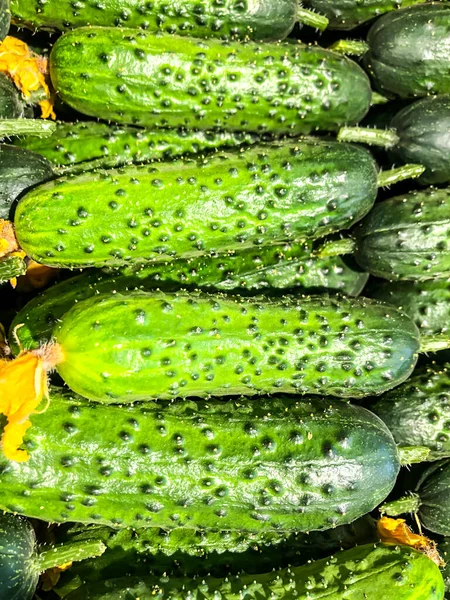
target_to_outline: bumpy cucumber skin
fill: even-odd
[[[370,49],[364,58],[364,65],[372,77],[378,89],[383,93],[404,98],[420,97],[450,92],[450,76],[448,65],[450,59],[448,50],[450,41],[450,4],[445,2],[436,2],[429,4],[422,4],[384,15],[371,28],[367,40]]]
[[[425,528],[432,532],[445,536],[450,536],[450,514],[448,498],[448,493],[450,486],[450,459],[446,459],[434,463],[423,473],[415,491],[419,495],[420,505],[418,514],[421,522]]]
[[[4,74],[0,72],[0,119],[17,119],[24,116],[24,105],[21,101],[18,90],[8,77]]]
[[[291,239],[318,238],[347,227],[362,218],[372,207],[377,194],[377,172],[375,163],[368,152],[359,147],[332,142],[306,140],[275,145],[251,147],[246,153],[218,154],[210,157],[114,170],[80,174],[39,186],[24,196],[17,207],[15,218],[16,235],[23,250],[38,262],[52,266],[113,266],[179,257],[187,258],[202,254],[243,249],[247,247],[279,243]]]
[[[140,600],[161,600],[169,598],[173,600],[186,600],[190,598],[225,598],[229,600],[275,598],[279,599],[318,600],[325,597],[330,600],[359,600],[364,598],[380,600],[389,600],[394,597],[398,600],[424,599],[431,600],[442,600],[444,596],[444,581],[437,565],[424,555],[410,548],[367,544],[303,566],[256,575],[244,575],[216,580],[210,577],[194,579],[164,577],[115,579],[92,585],[87,584],[67,596],[67,600],[121,600],[125,598]]]
[[[9,5],[9,0],[0,0],[0,40],[3,40],[8,34],[10,28],[11,20],[11,13]]]
[[[18,516],[3,513],[0,517],[0,596],[2,600],[31,600],[34,596],[39,578],[39,569],[37,565],[35,548],[36,544],[36,537],[32,526],[28,521]]]
[[[316,130],[334,130],[345,124],[354,124],[360,121],[368,111],[371,99],[370,82],[361,68],[351,60],[315,46],[287,44],[222,43],[216,40],[200,40],[110,28],[82,28],[65,34],[53,46],[50,61],[51,77],[55,88],[63,100],[81,113],[117,122],[152,127],[223,129],[230,131],[248,131],[295,135]]]
[[[25,274],[26,272],[26,265],[24,261],[21,257],[12,255],[5,258],[0,258],[0,284],[4,283],[12,279]]]
[[[426,171],[420,178],[421,182],[427,184],[436,184],[445,183],[450,180],[450,139],[448,135],[450,128],[450,95],[443,95],[423,99],[405,108],[396,115],[391,122],[390,127],[396,130],[399,136],[399,142],[390,152],[393,159],[405,163],[420,164],[426,167]]]
[[[391,434],[379,418],[363,408],[313,397],[298,401],[284,396],[264,399],[249,403],[247,399],[238,400],[135,404],[130,407],[92,403],[54,389],[48,411],[30,416],[32,423],[24,442],[31,456],[27,462],[17,463],[0,458],[3,509],[53,522],[81,522],[118,526],[234,530],[255,532],[308,531],[325,529],[350,522],[369,512],[391,492],[399,470],[397,449]]]
[[[402,310],[414,320],[420,331],[421,337],[433,337],[437,335],[448,334],[450,330],[450,279],[438,279],[423,281],[407,281],[383,282],[377,281],[368,291],[368,296],[391,304]]]
[[[423,191],[413,191],[408,194],[390,199],[376,205],[367,217],[355,227],[354,232],[357,243],[355,256],[362,269],[374,275],[390,280],[409,280],[424,281],[429,279],[450,277],[450,248],[448,241],[450,230],[450,189],[438,189],[430,188]]]
[[[224,0],[219,2],[212,0],[154,0],[150,3],[137,0],[118,0],[101,5],[95,0],[87,0],[76,7],[71,0],[48,0],[44,3],[34,0],[11,0],[11,7],[14,24],[27,26],[34,29],[66,30],[89,25],[94,26],[139,28],[152,32],[160,31],[199,38],[207,37],[252,39],[257,40],[281,40],[287,36],[295,24],[298,4],[296,0],[262,0],[238,2],[234,0]]]
[[[144,292],[137,291],[124,294],[104,294],[80,302],[64,315],[54,330],[54,338],[60,345],[65,358],[58,366],[59,373],[72,389],[85,397],[102,402],[131,402],[147,397],[162,399],[192,396],[200,397],[281,392],[294,393],[314,393],[342,397],[357,398],[381,393],[402,383],[413,371],[419,348],[418,330],[410,318],[392,307],[365,299],[316,297],[254,298],[227,297],[219,294]]]
[[[371,408],[387,425],[397,443],[402,446],[424,446],[430,448],[429,460],[436,460],[450,456],[450,365],[431,365],[422,367],[415,372],[411,378],[399,387],[384,394]]]
[[[95,168],[120,166],[131,163],[135,164],[157,160],[166,160],[189,154],[198,154],[205,151],[255,144],[258,140],[258,136],[246,133],[190,131],[181,130],[145,130],[129,126],[110,125],[98,122],[90,122],[68,123],[60,122],[52,136],[46,138],[26,137],[14,141],[15,145],[37,152],[57,166],[79,165],[81,171],[91,168],[90,161],[95,161]]]
[[[446,593],[445,598],[448,598],[448,592],[450,592],[450,538],[446,537],[439,541],[438,546],[438,550],[441,556],[446,564],[441,568],[441,572],[444,579]]]

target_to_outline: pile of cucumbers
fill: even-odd
[[[450,598],[450,355],[450,2],[410,0],[90,0],[0,0],[0,213],[0,600],[435,600]],[[56,120],[40,118],[35,96],[23,84],[44,77]],[[28,60],[22,63],[10,49],[28,47]]]

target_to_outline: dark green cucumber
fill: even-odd
[[[0,41],[2,41],[8,34],[10,28],[11,20],[11,13],[9,4],[9,0],[0,0]]]
[[[30,415],[32,425],[26,435],[25,444],[30,456],[28,462],[14,463],[0,455],[1,481],[1,506],[7,510],[53,522],[96,523],[117,526],[205,529],[218,529],[256,532],[309,531],[326,529],[351,522],[369,512],[386,497],[394,485],[399,469],[399,454],[392,436],[380,419],[365,409],[338,401],[307,398],[300,401],[285,396],[267,398],[249,403],[247,399],[135,404],[128,406],[94,404],[54,388],[47,412]]]
[[[246,298],[183,292],[172,293],[135,291],[122,294],[104,294],[79,302],[63,316],[52,332],[61,352],[57,371],[72,389],[85,397],[103,402],[131,402],[148,397],[162,399],[192,396],[200,397],[281,392],[294,393],[310,393],[355,398],[381,393],[403,382],[412,373],[420,346],[418,330],[410,318],[390,306],[370,300],[322,297]]]
[[[228,147],[237,147],[256,143],[259,138],[255,135],[244,133],[190,131],[181,130],[145,130],[129,126],[121,127],[98,122],[89,122],[69,123],[59,122],[53,135],[45,139],[25,138],[16,140],[14,144],[41,154],[56,166],[68,166],[71,173],[95,168],[110,168],[132,163],[136,164],[158,160],[166,160],[189,154],[197,154],[210,150],[216,150]]]
[[[376,199],[378,180],[376,164],[366,150],[355,146],[309,139],[300,141],[252,147],[243,153],[217,154],[209,157],[101,172],[92,172],[64,178],[41,185],[24,196],[17,207],[15,218],[16,233],[21,247],[38,262],[51,266],[115,266],[152,260],[162,260],[228,251],[282,242],[289,239],[316,238],[347,227],[359,220],[369,211]]]
[[[445,598],[449,598],[450,588],[450,538],[446,537],[439,541],[438,546],[438,550],[442,558],[446,564],[442,567],[441,571],[444,579],[446,593]]]
[[[441,458],[450,457],[450,365],[431,365],[422,367],[415,372],[411,378],[399,387],[384,394],[371,408],[387,425],[397,443],[402,446],[418,445],[430,448],[429,460],[437,460]]]
[[[51,338],[54,326],[75,303],[101,293],[139,289],[147,291],[160,288],[173,289],[195,285],[206,290],[217,290],[247,293],[263,291],[269,295],[292,288],[315,293],[319,291],[341,292],[351,296],[358,296],[367,281],[368,275],[347,264],[340,257],[322,258],[310,256],[311,245],[304,243],[244,251],[233,256],[214,257],[208,256],[186,261],[179,260],[168,264],[150,264],[137,271],[107,274],[96,270],[90,270],[49,288],[33,299],[17,314],[11,327],[12,332],[20,322],[21,326],[11,338],[12,347],[16,347],[16,335],[23,348],[32,349]]]
[[[21,98],[18,90],[6,74],[0,73],[0,119],[17,119],[24,116],[24,106],[25,104]]]
[[[376,205],[366,218],[353,229],[356,242],[356,259],[362,268],[374,275],[391,280],[401,279],[422,281],[429,279],[450,277],[450,189],[440,189],[430,188],[424,191],[416,191],[384,201]]]
[[[0,219],[9,219],[11,216],[11,209],[14,202],[24,190],[28,189],[40,183],[53,177],[54,175],[50,162],[40,155],[34,152],[24,149],[2,144],[0,144]]]
[[[422,336],[435,338],[447,336],[450,340],[450,279],[437,279],[424,281],[408,281],[382,282],[378,280],[366,291],[364,295],[389,303],[406,312],[415,322],[419,329]]]
[[[154,35],[129,29],[107,28],[80,28],[65,34],[54,44],[50,59],[50,71],[54,87],[63,100],[81,113],[117,122],[152,127],[223,129],[230,131],[249,131],[296,135],[317,130],[336,130],[339,126],[358,123],[368,111],[371,99],[369,79],[356,63],[342,56],[314,46],[287,44],[222,43],[216,40],[200,40],[164,35]]]
[[[25,261],[20,256],[14,255],[4,257],[0,258],[0,285],[26,273],[26,269],[27,269]]]
[[[32,526],[26,519],[10,514],[1,514],[0,519],[0,596],[2,600],[31,600],[34,596],[38,583],[40,573],[47,569],[73,561],[86,559],[101,554],[106,549],[101,541],[92,539],[60,546],[56,546],[42,551],[38,550],[35,533]]]
[[[411,7],[389,13],[377,20],[370,30],[367,40],[369,50],[364,57],[364,64],[381,93],[407,98],[419,97],[450,92],[450,71],[448,67],[450,60],[450,2],[434,2]]]
[[[297,20],[325,29],[328,21],[313,13],[300,9],[298,0],[258,0],[251,2],[237,2],[233,0],[224,0],[219,2],[214,0],[155,0],[146,3],[141,0],[121,0],[100,4],[95,0],[87,0],[81,4],[75,4],[69,0],[48,0],[44,3],[34,2],[27,0],[11,0],[12,21],[17,25],[24,25],[33,29],[65,30],[88,25],[93,26],[141,28],[153,32],[162,31],[167,33],[204,38],[216,37],[224,39],[231,38],[262,40],[282,40],[289,34]]]
[[[276,598],[280,600],[317,600],[325,597],[330,600],[354,600],[362,598],[377,600],[390,600],[394,597],[398,600],[442,600],[444,596],[444,581],[437,565],[425,555],[405,546],[390,546],[367,544],[303,566],[253,575],[242,575],[231,578],[216,579],[209,577],[195,579],[171,577],[127,578],[115,579],[96,584],[87,584],[67,596],[67,600],[160,600],[167,598],[174,600],[186,600],[192,598],[224,598],[228,600]]]

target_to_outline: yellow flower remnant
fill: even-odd
[[[11,36],[7,36],[0,44],[0,71],[8,74],[27,99],[30,99],[32,95],[38,95],[42,114],[42,118],[56,118],[53,108],[53,98],[47,81],[48,69],[48,59],[37,55],[28,48],[27,44],[20,40]]]
[[[19,248],[15,234],[13,225],[9,220],[0,219],[0,258],[4,257],[10,254],[19,250]]]

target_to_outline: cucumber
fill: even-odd
[[[375,162],[367,151],[355,146],[325,141],[305,140],[250,148],[244,153],[218,154],[210,157],[162,163],[157,165],[132,167],[104,172],[91,172],[59,179],[39,186],[24,196],[19,203],[15,215],[16,236],[23,250],[37,262],[56,267],[117,266],[148,261],[190,257],[217,252],[222,253],[249,247],[280,243],[290,239],[316,238],[348,227],[366,215],[375,202],[379,179]]]
[[[16,278],[20,276],[25,274],[27,269],[25,261],[20,256],[12,254],[8,256],[0,258],[0,285]]]
[[[381,393],[402,383],[413,371],[420,345],[418,331],[411,319],[392,307],[365,299],[332,298],[317,296],[298,298],[244,298],[181,292],[173,293],[132,291],[122,294],[101,294],[78,303],[65,314],[53,330],[55,344],[46,364],[54,365],[69,387],[86,398],[106,403],[129,402],[149,397],[163,399],[192,396],[200,397],[281,392],[294,393],[314,393],[348,398],[357,398]]]
[[[241,3],[230,0],[218,2],[214,0],[155,0],[151,3],[140,0],[118,0],[100,5],[94,0],[87,0],[81,4],[74,5],[70,0],[47,0],[42,4],[34,4],[27,0],[11,0],[12,21],[17,25],[26,26],[33,29],[66,30],[87,25],[94,26],[139,28],[153,32],[161,31],[173,34],[188,35],[198,38],[210,37],[264,40],[281,40],[289,34],[298,20],[319,28],[326,28],[327,20],[312,12],[300,10],[298,0],[278,0],[274,2],[263,0]]]
[[[326,529],[350,522],[368,513],[388,495],[396,481],[400,457],[392,436],[380,419],[365,409],[338,401],[307,398],[300,402],[285,396],[268,398],[249,403],[247,399],[134,404],[129,407],[91,403],[55,388],[52,392],[48,411],[29,416],[32,423],[24,442],[30,456],[27,462],[16,463],[0,456],[2,494],[0,500],[3,509],[53,522],[79,522],[138,528],[148,527],[228,530],[258,532],[302,532]]]
[[[371,297],[391,304],[404,311],[414,320],[420,331],[422,337],[436,338],[441,337],[446,337],[450,339],[450,279],[437,279],[424,281],[406,281],[384,282],[376,281],[365,294]]]
[[[446,564],[444,566],[441,571],[444,579],[446,593],[445,598],[449,598],[450,586],[450,538],[444,538],[438,542],[438,548],[439,552]]]
[[[69,123],[59,122],[53,135],[45,139],[27,138],[17,139],[14,144],[38,153],[58,167],[63,166],[70,167],[62,171],[80,172],[94,168],[110,168],[132,163],[136,164],[158,160],[167,160],[189,154],[197,154],[210,150],[215,150],[228,147],[237,147],[254,144],[259,140],[258,136],[246,133],[212,132],[177,130],[145,130],[129,126],[122,127],[98,122],[87,122]]]
[[[445,95],[431,97],[420,100],[404,108],[394,116],[390,122],[388,131],[380,129],[364,128],[344,128],[339,132],[338,139],[349,142],[366,143],[388,149],[392,160],[401,163],[414,163],[421,164],[427,169],[420,179],[421,183],[430,184],[447,183],[450,179],[450,141],[447,133],[450,126],[450,95]]]
[[[25,104],[21,98],[19,91],[5,73],[0,73],[0,119],[17,119],[24,116],[24,112]]]
[[[0,41],[2,41],[8,34],[10,28],[11,20],[11,13],[9,4],[9,0],[0,0]]]
[[[101,541],[90,540],[49,548],[43,551],[38,550],[34,529],[26,519],[10,514],[1,514],[0,519],[0,597],[4,600],[31,600],[34,596],[38,583],[39,575],[47,569],[73,561],[82,560],[102,554],[106,548]]]
[[[397,388],[383,395],[371,408],[386,424],[393,435],[396,442],[401,446],[416,445],[430,448],[429,460],[437,460],[441,458],[450,457],[450,365],[430,365],[420,367],[410,379]]]
[[[344,57],[314,46],[287,44],[222,43],[216,40],[199,40],[167,35],[154,35],[129,29],[91,27],[76,29],[60,37],[54,45],[50,57],[50,71],[53,84],[62,100],[81,113],[121,123],[153,127],[190,128],[298,135],[316,130],[332,130],[359,122],[369,109],[371,98],[370,84],[366,75],[356,63]]]
[[[450,189],[440,189],[430,188],[423,191],[416,191],[384,201],[376,205],[366,218],[353,229],[356,242],[355,256],[362,269],[374,275],[391,280],[400,279],[422,281],[430,279],[450,277],[450,246],[448,241],[450,233]]]
[[[364,598],[371,600],[390,600],[393,596],[398,600],[424,599],[429,600],[442,600],[444,596],[444,581],[437,565],[425,555],[405,546],[389,546],[368,544],[348,550],[304,566],[256,575],[242,575],[231,578],[215,579],[211,577],[194,579],[173,577],[125,578],[114,579],[96,584],[87,584],[67,596],[67,600],[161,600],[166,597],[175,600],[186,600],[190,598],[224,598],[228,600],[276,598],[280,600],[295,598],[299,600],[317,600],[325,597],[330,600],[346,600]]]
[[[320,258],[310,255],[312,245],[305,243],[243,251],[233,256],[212,257],[208,256],[186,261],[179,260],[165,265],[148,265],[134,272],[114,273],[108,274],[95,270],[89,270],[49,288],[33,299],[17,314],[11,326],[11,346],[16,347],[15,336],[19,339],[22,348],[30,349],[37,348],[43,342],[51,339],[54,326],[71,307],[78,302],[101,293],[139,289],[148,291],[156,288],[172,289],[195,285],[207,290],[222,290],[249,294],[261,291],[269,295],[291,288],[310,292],[325,291],[339,291],[351,296],[358,296],[367,281],[368,275],[345,263],[340,257]]]
[[[3,144],[0,144],[0,219],[7,219],[11,217],[13,203],[23,191],[53,177],[54,176],[51,164],[45,158],[34,152],[20,148]]]

